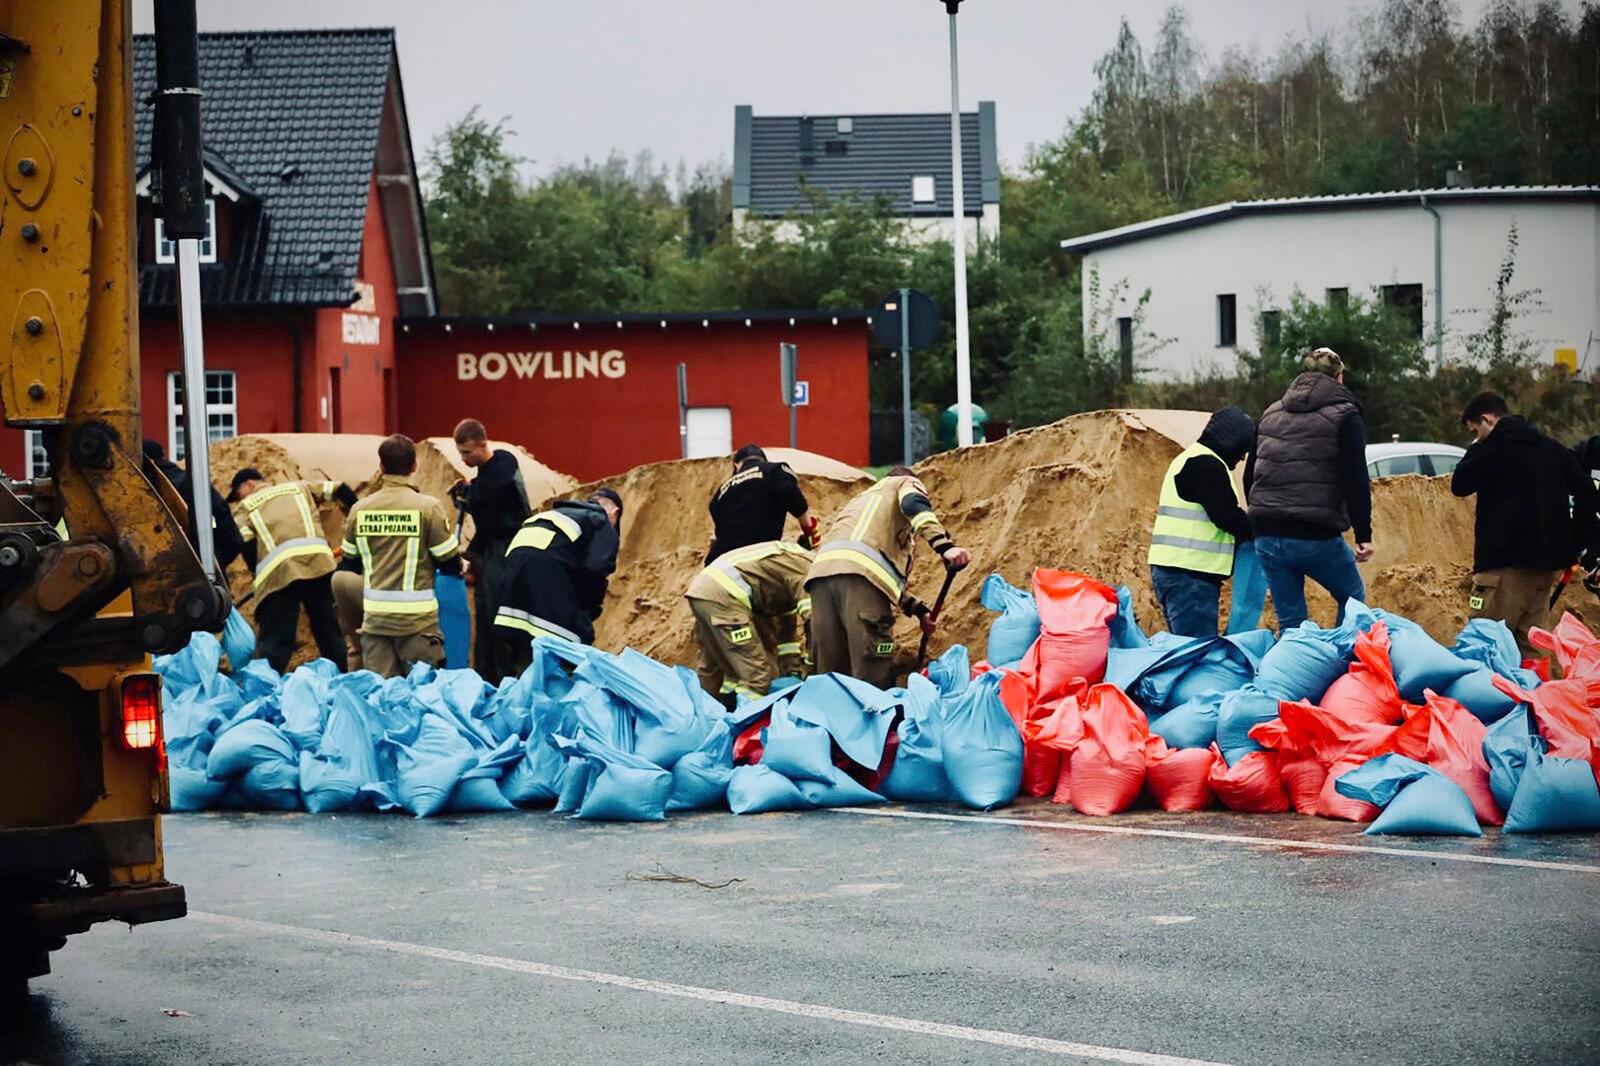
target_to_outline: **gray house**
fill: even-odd
[[[751,219],[775,221],[810,211],[814,194],[829,200],[883,197],[912,233],[928,241],[953,237],[953,192],[949,113],[803,116],[756,116],[748,104],[735,108],[734,166],[732,200],[735,229],[743,228]],[[980,235],[991,239],[998,233],[1000,188],[994,102],[980,102],[977,112],[962,113],[964,206],[969,246]]]

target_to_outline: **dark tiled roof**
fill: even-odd
[[[203,137],[260,202],[239,206],[230,263],[206,268],[201,288],[208,303],[345,305],[353,300],[367,201],[395,41],[392,29],[201,33],[199,45]],[[173,303],[174,268],[145,263],[140,270],[141,302],[148,306]],[[135,37],[135,99],[143,101],[154,89],[154,39],[148,35]],[[137,166],[148,165],[151,111],[141,107],[136,114]]]
[[[748,105],[736,108],[734,194],[733,207],[747,207],[754,215],[771,218],[808,210],[807,189],[819,192],[829,199],[885,197],[895,214],[907,216],[949,216],[953,208],[950,114],[878,114],[774,117],[753,115]],[[999,188],[993,103],[984,102],[977,113],[962,113],[964,214],[980,216],[985,202],[999,202]],[[913,202],[913,177],[932,176],[936,195],[931,203]],[[840,118],[848,120],[850,132],[839,132]]]

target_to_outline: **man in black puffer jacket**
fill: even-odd
[[[1600,499],[1591,478],[1572,451],[1546,437],[1522,417],[1510,415],[1505,401],[1492,391],[1476,396],[1465,408],[1461,420],[1477,440],[1455,469],[1450,487],[1456,496],[1476,495],[1474,579],[1469,604],[1471,616],[1502,620],[1510,627],[1526,657],[1536,654],[1526,640],[1529,627],[1545,625],[1555,584],[1583,552],[1593,564],[1595,546],[1600,539]]]
[[[1373,557],[1370,486],[1365,457],[1365,429],[1358,400],[1345,386],[1343,360],[1329,348],[1318,348],[1304,357],[1303,370],[1279,401],[1271,405],[1260,419],[1256,446],[1247,463],[1245,478],[1249,517],[1254,530],[1257,556],[1266,576],[1281,632],[1299,626],[1308,616],[1303,583],[1308,576],[1332,594],[1342,621],[1347,599],[1365,600],[1365,587],[1355,564]],[[1353,554],[1342,533],[1354,527],[1356,546]]]

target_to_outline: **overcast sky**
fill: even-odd
[[[540,173],[558,164],[648,149],[668,165],[732,158],[733,107],[748,102],[758,114],[935,111],[949,106],[947,21],[937,0],[272,0],[199,0],[201,31],[390,25],[396,29],[412,136],[419,155],[445,126],[477,105],[489,119],[505,118],[517,135],[513,146]],[[1094,63],[1114,43],[1118,20],[1125,13],[1147,48],[1168,0],[968,0],[960,17],[962,106],[971,110],[979,99],[995,99],[1002,163],[1019,166],[1029,145],[1054,138],[1090,98]],[[1270,56],[1287,35],[1315,31],[1343,32],[1359,5],[1313,0],[1197,0],[1188,4],[1195,32],[1211,57],[1233,44]],[[150,30],[149,3],[135,0],[137,29]],[[1464,16],[1475,20],[1485,0],[1464,0]]]

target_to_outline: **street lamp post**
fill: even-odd
[[[957,444],[963,447],[973,444],[971,417],[972,404],[966,263],[963,156],[958,71],[957,14],[962,0],[940,0],[947,10],[949,25],[951,86],[951,130],[952,152],[954,282],[957,402]]]

